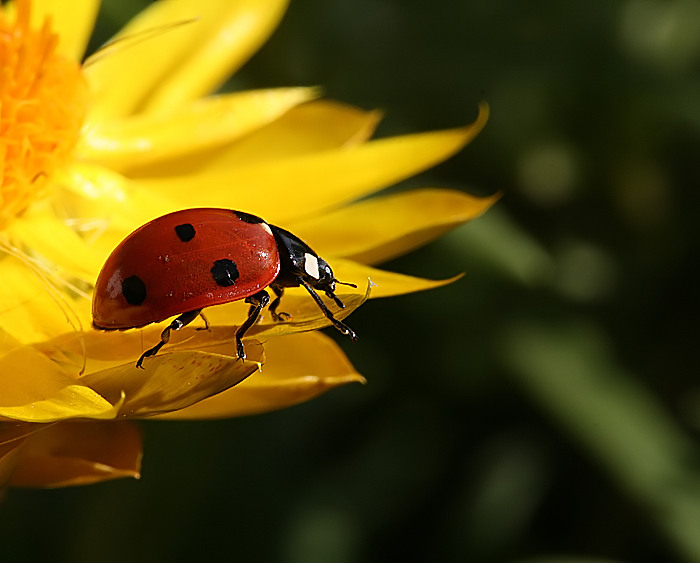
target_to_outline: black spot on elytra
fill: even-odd
[[[213,267],[211,269],[211,273],[216,283],[220,286],[227,287],[233,285],[239,277],[239,273],[236,264],[231,260],[227,259],[215,260]]]
[[[147,291],[144,283],[138,276],[134,275],[127,278],[122,281],[122,293],[128,303],[132,305],[141,305],[147,297]]]
[[[194,238],[196,232],[192,224],[187,223],[175,226],[175,231],[179,239],[183,242],[188,242]]]
[[[239,211],[234,211],[234,214],[241,220],[247,223],[254,224],[264,223],[265,221],[259,217],[245,212]]]

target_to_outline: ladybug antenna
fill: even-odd
[[[341,300],[337,297],[333,291],[325,291],[329,298],[333,299],[337,306],[344,310],[345,306]],[[332,283],[349,286],[357,289],[356,285],[348,282],[344,282],[340,281],[333,277]]]

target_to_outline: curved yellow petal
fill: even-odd
[[[186,57],[175,65],[149,98],[145,106],[145,111],[169,112],[187,101],[201,96],[216,89],[259,49],[278,25],[287,7],[288,0],[206,0],[192,0],[200,9],[196,41],[190,44]]]
[[[449,157],[474,138],[486,122],[488,110],[482,105],[477,121],[464,128],[396,137],[368,142],[357,147],[332,150],[291,158],[239,167],[227,173],[197,175],[134,181],[144,189],[169,195],[180,202],[188,202],[189,206],[232,207],[256,213],[274,223],[314,215],[322,210],[342,204],[380,189],[426,169]]]
[[[142,443],[140,431],[130,422],[95,423],[91,422],[65,422],[51,425],[29,437],[23,446],[17,465],[9,482],[10,486],[48,488],[91,484],[112,479],[128,477],[139,478],[142,454]]]
[[[89,243],[94,255],[106,259],[108,255],[124,237],[137,228],[156,217],[178,208],[188,207],[185,205],[178,205],[166,192],[162,193],[140,189],[125,177],[101,165],[83,163],[73,165],[68,172],[68,177],[62,185],[63,188],[52,202],[66,222]]]
[[[119,416],[132,418],[145,417],[181,409],[236,385],[258,369],[259,364],[262,360],[260,349],[248,346],[249,359],[244,362],[234,357],[200,352],[183,352],[163,353],[146,359],[143,364],[143,370],[136,367],[135,362],[138,358],[129,363],[87,374],[80,379],[81,383],[88,385],[107,398],[117,400],[121,395],[125,398],[120,410]]]
[[[129,367],[134,366],[142,354],[160,341],[161,332],[170,321],[157,325],[153,324],[140,329],[117,331],[90,330],[85,332],[70,332],[33,345],[42,354],[69,373],[80,374],[79,383],[86,383],[92,379],[94,373],[117,368],[133,375],[136,379],[130,382],[125,391],[138,387],[142,379],[137,376],[144,374],[142,370],[132,373]],[[171,336],[170,343],[164,347],[160,356],[175,349],[190,350],[204,347],[206,343],[195,340],[192,346],[187,345],[192,338],[192,334],[199,334],[192,325],[180,331],[174,331]],[[114,396],[119,397],[118,391]]]
[[[32,23],[39,28],[43,23],[45,18],[50,18],[52,25],[52,29],[58,33],[59,39],[58,49],[65,55],[75,60],[81,60],[91,35],[100,4],[99,0],[72,0],[68,6],[64,0],[32,0]]]
[[[39,262],[52,264],[63,277],[68,276],[91,281],[98,273],[105,257],[96,254],[76,232],[64,221],[57,217],[55,210],[49,208],[45,201],[34,205],[24,214],[9,224],[5,230],[5,235],[11,244]]]
[[[94,97],[87,123],[134,114],[144,105],[147,97],[170,72],[175,64],[186,56],[191,47],[198,39],[198,30],[203,26],[200,20],[201,10],[195,1],[157,1],[138,14],[114,37],[84,63],[84,73],[94,93]],[[206,6],[207,2],[198,2],[202,6]]]
[[[437,189],[423,189],[372,198],[292,224],[289,229],[304,240],[326,259],[337,256],[367,264],[376,264],[406,253],[439,237],[449,230],[484,213],[500,196],[480,198],[453,190]]]
[[[362,284],[362,280],[370,280],[371,284],[370,298],[386,297],[433,289],[452,283],[462,277],[462,274],[443,280],[433,280],[396,273],[368,266],[344,259],[334,258],[332,264],[333,270],[336,277],[343,281],[349,281]]]
[[[77,381],[82,384],[92,385],[93,381],[107,379],[117,372],[116,379],[124,385],[118,389],[109,389],[110,395],[117,398],[123,390],[130,402],[135,396],[150,393],[155,384],[173,385],[177,391],[169,390],[169,394],[182,392],[183,385],[191,388],[191,383],[178,375],[167,381],[169,370],[179,370],[183,366],[199,359],[190,357],[195,350],[216,351],[225,356],[236,356],[235,332],[245,317],[244,312],[240,317],[228,318],[220,324],[212,322],[209,330],[203,330],[205,324],[196,322],[180,330],[171,332],[169,343],[154,357],[145,359],[143,365],[149,373],[145,374],[144,370],[134,369],[137,361],[144,352],[159,343],[161,332],[172,320],[138,329],[119,331],[107,331],[95,330],[79,333],[69,333],[33,345],[41,354],[68,372],[83,375]],[[219,373],[217,381],[209,381],[213,388],[226,383],[225,379],[231,380],[254,369],[263,362],[264,354],[261,343],[247,337],[244,341],[248,357],[246,363],[240,362],[233,371]],[[207,366],[220,370],[228,368],[217,358],[207,358],[200,363],[195,371]],[[175,351],[183,352],[179,357],[172,357],[165,366],[156,361]],[[146,388],[141,388],[146,379],[153,379]],[[162,370],[157,375],[150,372],[157,369]],[[106,389],[100,382],[100,392]],[[122,412],[130,407],[126,403]],[[206,310],[212,312],[217,307]]]
[[[236,139],[274,120],[296,105],[309,100],[318,95],[318,90],[311,88],[279,88],[207,97],[186,103],[167,114],[156,114],[144,113],[110,121],[93,124],[84,129],[83,144],[79,149],[80,159],[95,161],[121,172],[137,170],[166,159],[175,160],[190,153],[200,153]]]
[[[229,148],[227,153],[207,165],[212,169],[217,162],[220,167],[238,164],[270,161],[342,147],[349,148],[365,142],[372,136],[382,117],[381,111],[364,111],[354,106],[331,100],[319,100],[297,106],[269,125],[245,137]]]
[[[274,321],[267,310],[263,310],[260,321],[249,330],[247,335],[262,340],[272,336],[279,336],[315,330],[331,326],[331,322],[324,315],[310,295],[303,288],[292,288],[286,290],[281,302],[280,312],[286,313],[292,317],[284,322]],[[212,326],[212,330],[229,330],[228,334],[221,332],[220,339],[232,342],[235,329],[246,319],[249,305],[238,301],[206,309],[205,313],[209,322]],[[346,307],[342,309],[323,296],[322,298],[337,320],[343,320],[367,300],[372,289],[367,277],[358,278],[358,288],[339,286],[336,293]],[[205,341],[212,338],[206,332],[202,332],[197,347],[201,347]]]
[[[265,343],[266,360],[260,372],[249,378],[236,387],[182,410],[158,417],[164,419],[207,419],[240,416],[274,410],[297,404],[311,399],[335,387],[353,382],[364,383],[364,379],[352,366],[345,355],[331,338],[317,332],[290,335],[283,338],[272,338]]]
[[[85,320],[89,319],[87,299],[71,299],[72,288],[55,285],[62,281],[52,276],[51,270],[42,270],[41,266],[32,264],[30,260],[19,253],[15,255],[5,255],[0,262],[0,328],[11,334],[18,342],[29,343],[50,339],[64,333],[72,328],[76,330],[82,327]]]
[[[120,406],[120,397],[116,395],[114,405],[90,387],[80,384],[74,379],[70,377],[57,365],[31,347],[24,346],[0,357],[0,371],[3,375],[0,381],[0,417],[20,421],[45,423],[74,418],[105,419],[114,419]]]
[[[352,106],[333,101],[319,100],[297,106],[269,124],[218,150],[186,155],[182,158],[164,163],[142,172],[138,170],[131,174],[150,176],[200,173],[215,174],[228,171],[237,166],[273,161],[341,147],[348,148],[365,142],[373,133],[382,115],[377,111],[366,112]]]
[[[85,73],[96,96],[89,121],[95,121],[132,114],[141,111],[155,111],[167,114],[184,103],[213,90],[232,72],[246,60],[269,35],[283,13],[286,3],[282,0],[259,2],[255,0],[179,0],[153,3],[132,20],[114,39],[85,63]]]

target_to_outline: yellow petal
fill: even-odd
[[[105,259],[108,255],[126,235],[155,217],[173,210],[176,206],[166,193],[159,194],[152,191],[135,189],[134,184],[121,175],[103,166],[83,163],[73,165],[68,172],[68,176],[53,203],[62,219],[91,244],[93,253]]]
[[[164,383],[157,378],[168,378],[167,369],[175,369],[193,360],[185,356],[171,358],[171,365],[161,366],[162,370],[155,378],[148,389],[140,389],[145,379],[143,370],[130,370],[144,352],[158,343],[163,329],[169,324],[170,320],[161,323],[150,325],[141,329],[118,331],[93,330],[79,333],[72,332],[32,345],[42,354],[69,373],[81,374],[80,383],[87,384],[97,379],[101,380],[110,377],[110,369],[118,370],[125,387],[115,390],[110,388],[111,396],[119,397],[122,390],[131,396],[146,393],[157,383]],[[203,330],[203,323],[194,323],[178,331],[172,331],[169,342],[155,358],[161,358],[173,351],[187,351],[190,355],[195,350],[209,350],[215,348],[224,356],[235,356],[235,333],[238,327],[232,326],[229,318],[228,323],[218,326],[213,323],[209,330]],[[262,362],[264,357],[261,343],[248,337],[245,341],[248,354],[248,363],[229,373],[222,373],[217,376],[220,380],[237,377],[236,370],[247,372]],[[188,381],[182,382],[179,376],[170,382],[179,390],[183,385],[191,387]],[[143,367],[157,369],[153,358],[145,358]],[[218,360],[213,358],[201,363],[219,369]],[[100,390],[108,389],[100,382]],[[221,383],[210,381],[214,387]],[[123,411],[129,408],[125,405]]]
[[[139,478],[142,454],[142,444],[140,432],[133,424],[126,422],[95,423],[91,422],[63,422],[46,428],[27,439],[13,475],[9,482],[10,486],[27,487],[58,487],[89,484],[119,478],[128,477]]]
[[[365,142],[373,133],[381,117],[380,111],[366,112],[352,106],[332,101],[320,100],[295,107],[268,125],[259,129],[231,144],[216,151],[192,155],[147,171],[147,176],[186,174],[196,171],[203,173],[219,173],[229,170],[233,167],[255,163],[268,162],[340,147],[348,148]]]
[[[354,148],[330,150],[294,158],[239,167],[227,173],[198,175],[138,181],[142,189],[170,195],[174,199],[189,206],[231,207],[255,212],[273,223],[295,218],[312,216],[320,211],[366,195],[417,173],[449,157],[471,140],[485,124],[488,112],[486,106],[482,106],[477,121],[464,128],[404,136],[373,141]]]
[[[243,362],[234,357],[200,352],[183,352],[163,353],[147,359],[143,362],[144,370],[137,368],[135,364],[136,358],[130,363],[88,374],[82,377],[80,381],[96,390],[103,396],[116,400],[121,396],[125,397],[119,416],[132,418],[151,416],[187,407],[205,398],[225,390],[237,384],[257,370],[262,358],[260,348],[249,346],[247,350],[250,360]]]
[[[118,171],[132,171],[166,159],[175,161],[184,155],[201,152],[238,138],[274,120],[297,104],[310,100],[319,92],[311,88],[281,88],[272,90],[263,90],[208,97],[188,103],[167,114],[153,114],[145,113],[107,122],[98,123],[85,128],[84,145],[79,149],[81,159],[98,162]]]
[[[32,0],[32,24],[39,28],[47,17],[51,19],[52,27],[58,34],[60,38],[58,48],[63,54],[75,60],[80,60],[84,52],[92,31],[100,4],[99,0],[72,0],[69,8],[64,0]]]
[[[57,217],[55,211],[47,206],[45,201],[34,205],[24,214],[9,224],[4,233],[12,245],[43,264],[52,264],[55,271],[65,278],[69,276],[92,281],[101,267],[104,256],[98,256],[73,229]]]
[[[482,214],[497,200],[499,196],[480,198],[451,190],[426,189],[414,190],[387,196],[382,196],[360,202],[292,224],[289,229],[312,246],[318,253],[327,258],[338,256],[368,264],[376,264],[406,253],[439,237],[449,230]]]
[[[286,290],[281,302],[280,311],[292,316],[289,320],[281,322],[272,320],[268,311],[264,310],[259,322],[252,327],[246,334],[262,340],[272,336],[279,336],[315,330],[330,326],[331,322],[325,316],[306,290],[299,288],[292,288]],[[232,341],[234,330],[247,317],[248,305],[239,301],[206,309],[205,312],[213,331],[215,326],[224,331],[223,327],[228,327],[228,337],[222,331],[220,339]],[[337,295],[345,305],[345,309],[340,309],[328,299],[322,298],[337,320],[343,320],[368,299],[372,289],[366,277],[358,279],[358,289],[339,285]],[[208,336],[205,331],[195,338],[201,339],[197,347],[202,345],[214,335]],[[193,339],[188,345],[194,346],[197,341]]]
[[[26,258],[22,259],[19,254],[3,257],[0,264],[0,328],[9,333],[19,342],[27,343],[46,340],[64,333],[72,328],[78,329],[85,320],[89,318],[88,310],[89,302],[84,299],[73,300],[70,295],[65,293],[65,288],[57,288],[53,283],[50,270],[42,272],[39,268],[28,263]]]
[[[110,419],[116,416],[121,397],[116,396],[114,406],[90,387],[79,384],[45,356],[28,346],[24,346],[0,357],[0,371],[3,375],[0,381],[0,417],[16,420],[45,423],[74,418]]]
[[[267,0],[263,2],[256,0],[193,0],[200,10],[196,40],[190,44],[185,58],[177,62],[147,101],[145,111],[168,112],[189,100],[195,99],[216,89],[259,49],[277,26],[287,6],[287,0]],[[206,12],[201,8],[206,6]]]
[[[375,298],[393,296],[433,289],[452,283],[461,278],[462,273],[451,278],[442,280],[433,280],[396,273],[368,266],[344,259],[334,258],[331,265],[336,277],[341,280],[360,284],[367,280],[371,283],[369,298]]]
[[[23,344],[20,340],[16,339],[12,334],[0,328],[0,355],[4,354],[22,346]]]
[[[335,387],[352,382],[364,382],[364,378],[358,374],[340,349],[329,337],[317,332],[309,332],[278,338],[271,338],[265,345],[267,359],[261,371],[234,388],[182,410],[159,417],[165,419],[204,419],[240,416],[279,409],[309,400]]]
[[[222,156],[219,160],[223,165],[225,161],[228,165],[276,160],[289,157],[343,147],[348,148],[365,142],[372,136],[382,116],[380,111],[365,111],[353,106],[332,100],[319,100],[298,106],[268,126],[242,139],[229,149],[226,159]]]
[[[247,59],[268,36],[279,20],[286,5],[285,0],[272,0],[264,2],[253,0],[179,0],[153,3],[136,17],[104,48],[96,53],[86,64],[85,72],[95,94],[95,103],[89,121],[96,121],[154,109],[165,115],[186,102],[213,90],[231,73]]]

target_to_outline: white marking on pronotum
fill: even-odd
[[[271,236],[273,236],[273,233],[270,227],[267,223],[263,221],[261,224],[262,228]]]
[[[307,274],[315,279],[319,279],[319,269],[318,258],[312,254],[308,253],[305,253],[304,258],[304,267]]]

